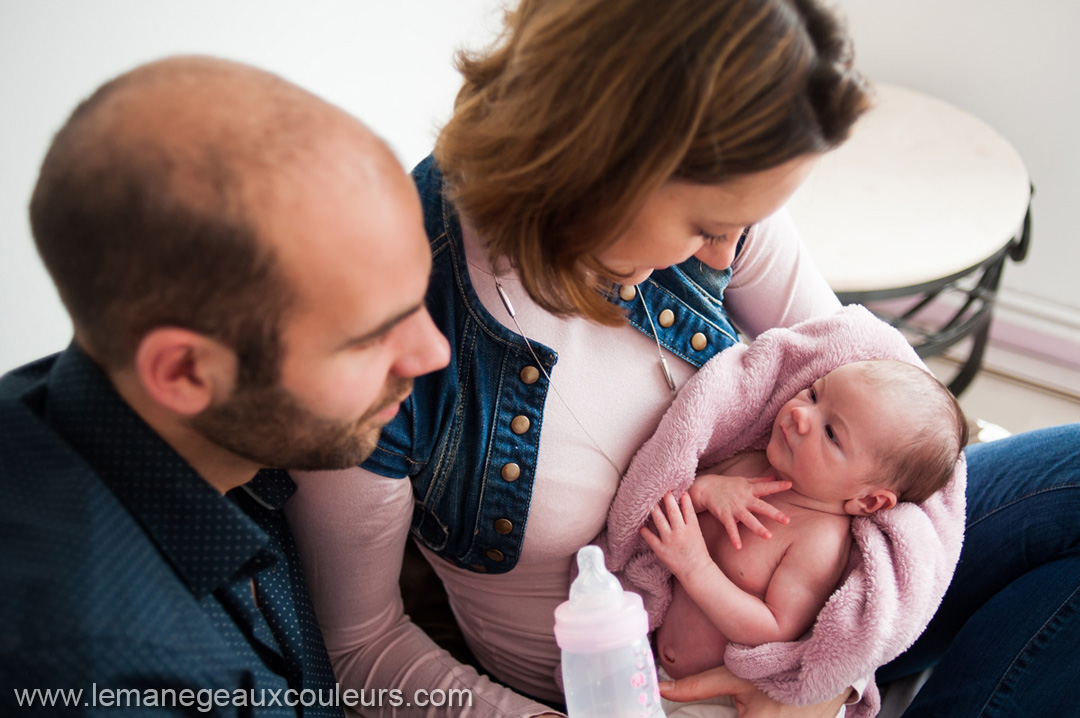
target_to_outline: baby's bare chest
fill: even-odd
[[[741,549],[735,549],[724,527],[714,516],[706,512],[698,515],[702,533],[712,558],[730,580],[742,589],[760,598],[764,597],[772,577],[791,544],[799,536],[799,528],[762,518],[762,523],[772,532],[772,537],[766,541],[740,525]]]

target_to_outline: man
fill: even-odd
[[[411,388],[411,378],[445,366],[449,350],[423,306],[431,260],[414,186],[386,146],[349,115],[273,75],[227,61],[187,56],[142,66],[106,84],[75,110],[47,153],[30,206],[35,243],[73,320],[75,339],[70,348],[0,378],[0,622],[0,714],[76,712],[140,706],[155,715],[212,711],[224,715],[338,715],[343,711],[290,533],[280,509],[295,487],[282,468],[345,468],[363,461]],[[83,690],[48,706],[33,688]]]

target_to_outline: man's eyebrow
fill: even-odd
[[[392,317],[370,332],[359,336],[348,339],[340,348],[343,349],[363,345],[378,339],[386,334],[403,321],[423,309],[424,305],[422,302]]]

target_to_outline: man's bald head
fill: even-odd
[[[394,162],[388,150],[358,122],[339,109],[275,75],[234,62],[202,57],[176,57],[144,65],[109,82],[80,105],[57,135],[45,159],[31,203],[31,222],[38,249],[74,322],[79,341],[108,369],[127,366],[143,334],[164,325],[184,327],[222,341],[238,352],[242,383],[272,381],[277,366],[279,322],[291,303],[291,290],[276,264],[274,248],[259,239],[268,219],[266,209],[302,176],[344,161],[332,156],[331,140],[346,138],[358,157],[346,160],[354,164]]]

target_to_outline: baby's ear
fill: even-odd
[[[893,490],[884,488],[872,489],[867,493],[848,500],[844,506],[846,513],[855,516],[868,516],[882,510],[890,509],[897,504],[897,496]]]

